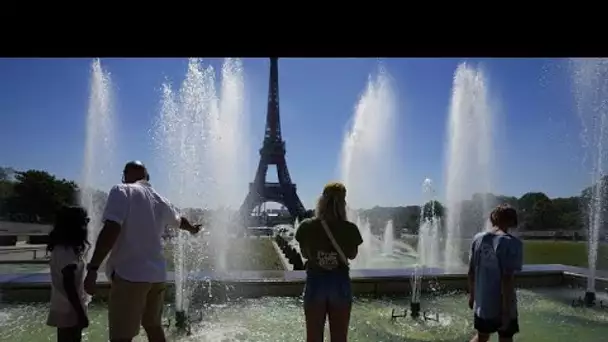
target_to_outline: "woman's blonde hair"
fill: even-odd
[[[343,221],[347,220],[346,211],[346,188],[342,183],[336,182],[325,184],[322,194],[318,199],[315,214],[316,217],[322,219],[330,221],[337,221],[341,220]]]

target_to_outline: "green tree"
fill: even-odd
[[[11,215],[14,218],[31,222],[49,223],[53,221],[55,212],[63,205],[75,203],[77,186],[74,182],[63,179],[59,179],[45,171],[35,170],[30,170],[23,172],[16,172],[15,176],[16,180],[13,190],[13,194],[8,200],[8,207]]]
[[[569,197],[567,198],[555,198],[550,201],[552,201],[553,209],[557,216],[557,225],[556,229],[563,230],[579,230],[583,228],[583,222],[584,212],[581,207],[582,203],[581,198],[577,197]]]
[[[424,219],[429,219],[434,217],[439,218],[443,218],[445,210],[442,204],[438,201],[434,200],[435,201],[430,201],[424,204],[423,209],[423,215]]]
[[[8,203],[9,198],[12,196],[13,192],[14,184],[13,180],[14,170],[11,168],[6,168],[0,167],[0,217],[5,217],[9,216]]]
[[[520,227],[525,230],[554,230],[558,228],[559,224],[557,217],[557,213],[550,198],[545,194],[541,192],[530,192],[523,195],[518,201],[520,221]]]
[[[417,234],[419,229],[420,219],[420,214],[421,210],[420,206],[408,206],[404,207],[396,207],[392,212],[392,217],[386,219],[392,218],[394,226],[395,236],[399,236],[404,233],[413,234]]]
[[[10,210],[9,212],[8,202],[13,193],[14,183],[6,180],[0,180],[0,217],[5,217],[9,216]]]
[[[12,168],[8,167],[0,167],[0,181],[13,181],[14,176],[16,171]]]

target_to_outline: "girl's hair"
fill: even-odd
[[[328,184],[324,187],[322,195],[318,198],[315,214],[316,217],[322,219],[330,221],[347,221],[346,208],[346,187],[341,183],[333,182]]]
[[[492,212],[490,216],[490,220],[493,226],[501,228],[505,226],[509,228],[512,227],[516,227],[518,224],[518,219],[516,210],[508,204],[501,204],[496,207]]]
[[[56,215],[54,226],[49,235],[49,242],[47,246],[47,251],[51,252],[56,246],[71,247],[77,256],[81,257],[89,245],[87,238],[87,227],[89,220],[86,209],[78,206],[65,206],[60,209]]]

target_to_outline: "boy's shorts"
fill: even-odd
[[[480,333],[485,334],[492,334],[497,332],[500,337],[506,338],[510,338],[519,332],[519,326],[517,318],[512,319],[509,323],[505,330],[500,330],[502,323],[500,318],[496,319],[485,319],[478,317],[476,314],[474,317],[474,326],[476,330]]]

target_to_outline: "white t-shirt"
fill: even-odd
[[[56,246],[51,253],[49,265],[51,277],[51,303],[49,319],[53,326],[72,326],[76,323],[75,319],[77,318],[76,312],[69,301],[64,286],[62,270],[67,266],[73,264],[77,266],[75,273],[75,283],[78,294],[84,309],[88,303],[90,297],[85,293],[83,285],[85,272],[85,263],[82,257],[80,259],[71,247]]]
[[[171,205],[169,201],[160,195],[146,181],[140,181],[135,183],[115,185],[110,191],[103,216],[103,221],[110,220],[116,222],[121,225],[121,231],[112,249],[107,264],[106,272],[110,280],[113,273],[128,281],[157,283],[166,281],[166,267],[163,249],[162,237],[167,226],[178,227],[180,223],[180,213]]]

